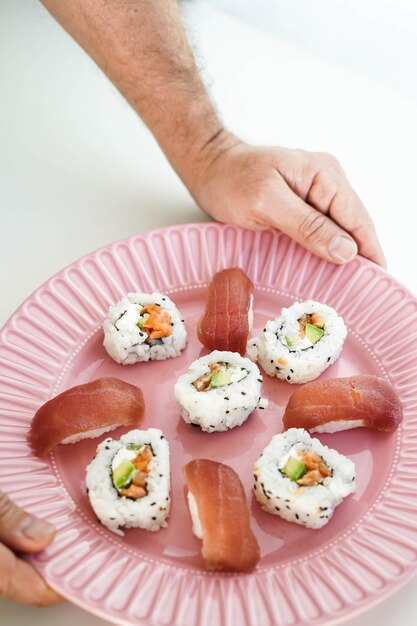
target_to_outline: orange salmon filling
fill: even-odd
[[[226,365],[213,362],[208,364],[210,370],[208,373],[204,374],[194,381],[192,384],[197,391],[205,391],[210,385],[213,375],[217,372],[226,369]]]
[[[323,482],[324,478],[330,476],[331,472],[320,456],[314,452],[310,451],[303,451],[297,450],[297,454],[301,461],[305,464],[307,471],[303,476],[296,481],[300,486],[314,486]]]
[[[125,488],[119,490],[120,495],[135,499],[141,498],[147,495],[146,481],[149,470],[149,464],[153,457],[152,451],[149,445],[146,445],[132,462],[137,469],[133,475],[132,482],[129,487]]]
[[[325,323],[315,311],[314,313],[310,314],[306,314],[302,315],[302,317],[298,319],[300,326],[300,335],[303,339],[305,335],[305,329],[307,324],[312,325],[320,329],[324,329]]]
[[[140,315],[148,314],[149,316],[146,320],[145,324],[142,326],[142,330],[147,333],[150,339],[158,339],[172,335],[171,319],[170,314],[160,306],[156,304],[148,304],[140,311]]]

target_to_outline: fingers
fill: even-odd
[[[312,253],[328,261],[338,264],[346,263],[354,259],[358,251],[357,244],[350,234],[321,212],[311,207],[295,194],[277,174],[275,195],[280,201],[280,206],[277,208],[273,195],[269,200],[264,202],[263,209],[259,217],[261,221],[265,221],[271,226],[280,230],[295,240]]]
[[[7,495],[0,491],[0,542],[5,544],[14,550],[26,552],[36,552],[46,547],[52,540],[55,534],[55,529],[53,525],[48,522],[31,515],[16,505]]]
[[[322,169],[314,176],[306,198],[307,202],[319,211],[329,215],[342,229],[351,234],[358,246],[360,254],[386,268],[386,261],[373,224],[368,213],[360,199],[348,182],[342,170],[335,165]]]
[[[48,587],[36,570],[26,562],[21,559],[16,557],[6,546],[0,544],[0,597],[18,601],[39,606],[49,606],[57,603],[61,601],[61,597],[54,591]]]

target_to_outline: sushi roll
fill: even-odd
[[[155,292],[151,294],[135,293],[131,292],[121,298],[122,299],[109,309],[108,315],[103,324],[104,336],[103,345],[110,356],[119,364],[127,365],[150,360],[162,360],[179,356],[186,344],[187,336],[183,318],[173,302],[165,295]]]
[[[319,440],[313,438],[303,429],[292,428],[285,432],[275,436],[264,450],[254,466],[254,494],[263,510],[286,520],[317,530],[327,524],[335,509],[345,497],[355,491],[355,468],[352,461],[336,451],[321,444]]]
[[[261,398],[261,387],[262,377],[257,366],[248,359],[241,356],[237,353],[225,351],[213,351],[213,352],[193,362],[187,372],[179,378],[174,387],[174,395],[181,408],[181,415],[185,422],[199,426],[205,432],[225,431],[240,425],[247,419],[251,412],[258,407],[265,408],[268,402]]]
[[[192,522],[193,533],[202,541],[202,553],[207,570],[216,570],[240,572],[249,572],[254,570],[260,558],[260,549],[255,536],[250,527],[250,517],[249,510],[243,487],[239,477],[231,467],[215,461],[204,459],[194,459],[183,467],[187,485],[187,495],[188,505]]]
[[[159,429],[151,428],[147,430],[133,430],[122,436],[119,441],[107,438],[98,446],[96,454],[86,471],[86,486],[91,505],[100,522],[114,533],[123,536],[122,528],[138,527],[150,531],[156,531],[166,526],[170,508],[170,481],[169,448],[167,440]]]
[[[303,302],[296,302],[291,307],[282,309],[281,315],[275,319],[268,321],[260,336],[252,339],[248,343],[247,350],[249,357],[258,362],[268,375],[293,383],[305,383],[316,378],[329,366],[334,363],[340,354],[347,334],[347,330],[343,320],[332,307],[311,300]]]

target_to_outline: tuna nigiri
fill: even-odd
[[[81,439],[98,437],[105,432],[112,430],[120,426],[137,426],[143,418],[145,405],[142,391],[137,387],[116,378],[100,378],[94,381],[76,386],[67,390],[48,401],[39,408],[34,417],[28,435],[28,442],[34,453],[40,457],[48,454],[53,447],[60,443],[75,443]]]
[[[385,379],[372,375],[359,375],[345,378],[338,378],[309,382],[295,391],[290,398],[285,411],[283,419],[285,429],[294,428],[304,428],[311,432],[330,433],[357,427],[364,427],[375,430],[390,432],[397,428],[402,418],[402,409],[400,401],[392,385]]]
[[[199,321],[197,330],[199,341],[210,350],[215,350],[238,352],[244,357],[248,337],[252,324],[252,300],[253,284],[241,269],[235,267],[223,270],[215,274],[209,286],[205,310]]]
[[[260,556],[258,543],[250,527],[248,506],[241,481],[235,471],[228,466],[214,461],[203,459],[195,459],[183,466],[188,489],[188,501],[190,512],[193,522],[193,533],[203,541],[202,554],[208,570],[215,570],[250,572],[255,568]]]

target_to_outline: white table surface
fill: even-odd
[[[0,9],[0,285],[4,296],[0,300],[0,326],[30,293],[59,269],[94,249],[115,240],[161,226],[207,219],[194,205],[148,131],[97,68],[52,19],[36,0],[1,0]],[[407,93],[350,71],[296,46],[226,16],[199,2],[185,8],[193,42],[198,43],[198,58],[223,118],[233,130],[252,142],[325,150],[336,154],[373,216],[393,275],[417,294],[415,169],[417,137],[417,102]],[[26,607],[4,600],[0,602],[0,626],[43,626],[68,625],[99,626],[105,622],[67,603],[47,610]],[[417,580],[413,581],[386,601],[344,624],[348,626],[385,626],[415,626],[417,610]]]

